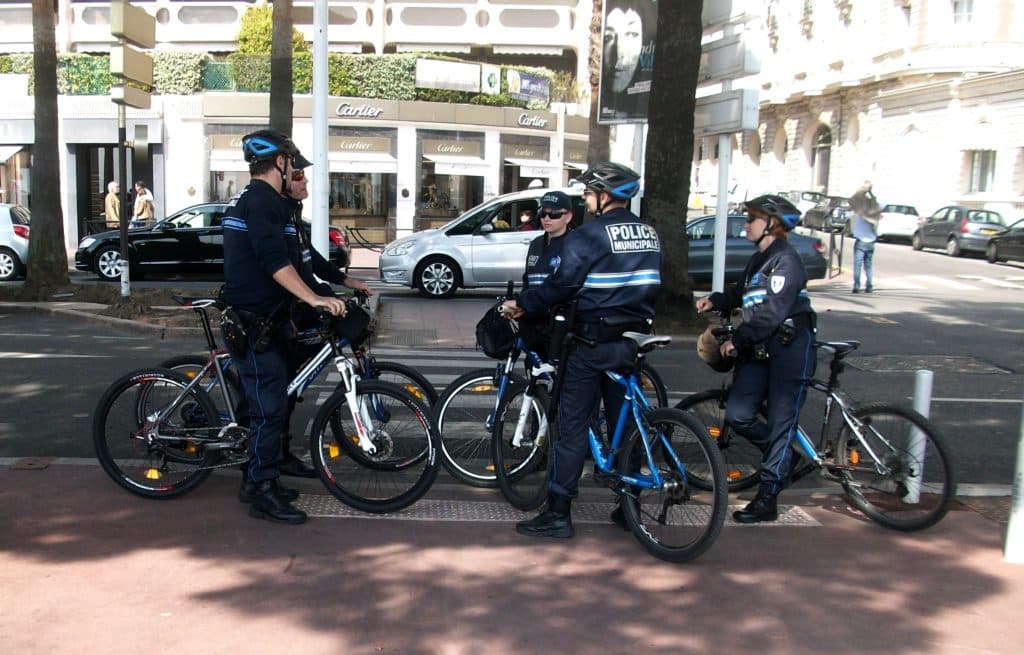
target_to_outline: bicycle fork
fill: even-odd
[[[532,392],[532,384],[524,391],[523,402],[519,410],[519,414],[512,440],[512,447],[517,448],[522,446],[531,411],[536,397]],[[547,385],[550,392],[550,380],[536,380],[540,375],[549,375],[554,371],[554,367],[548,362],[531,369],[531,375],[538,383]],[[536,438],[534,443],[542,443],[547,436],[548,426],[547,420],[540,420]]]
[[[343,357],[336,357],[335,363],[344,383],[346,402],[349,407],[355,427],[358,447],[362,449],[365,454],[372,455],[376,454],[377,450],[372,437],[375,430],[368,403],[372,400],[366,395],[361,396],[357,395],[356,385],[360,378],[352,362]]]

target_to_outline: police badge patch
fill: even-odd
[[[529,267],[534,266],[537,262],[540,256],[536,255],[530,255],[527,259],[527,267]]]
[[[777,294],[781,292],[785,285],[785,276],[779,275],[772,275],[770,278],[770,288],[773,294]]]

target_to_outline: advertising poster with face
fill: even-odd
[[[600,123],[634,123],[646,121],[654,59],[654,52],[657,22],[657,0],[605,0],[603,11],[603,42],[599,88],[599,114],[598,119]]]

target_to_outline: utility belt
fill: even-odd
[[[653,319],[626,315],[612,315],[601,317],[595,322],[578,322],[574,330],[579,336],[592,341],[601,342],[610,342],[620,340],[625,332],[639,332],[645,334],[650,334],[653,326]]]
[[[779,326],[773,336],[777,336],[780,344],[786,346],[792,343],[801,331],[809,330],[813,333],[816,332],[816,314],[812,312],[805,312],[786,318]],[[750,347],[749,360],[760,361],[769,359],[769,355],[766,342],[759,342]]]
[[[281,312],[265,315],[229,306],[221,315],[221,328],[228,349],[232,356],[239,358],[244,357],[248,348],[259,354],[265,352],[281,337],[285,337],[285,327],[291,322]]]

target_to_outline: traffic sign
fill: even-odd
[[[155,44],[155,18],[144,10],[133,6],[125,0],[110,0],[110,15],[111,35],[121,38],[141,48],[153,48]]]
[[[132,81],[150,88],[153,83],[153,61],[152,57],[127,45],[112,46],[110,57],[110,73],[116,77]]]
[[[114,86],[110,87],[111,99],[115,104],[125,105],[140,109],[149,109],[151,106],[151,93],[132,87],[124,85],[125,86]]]

